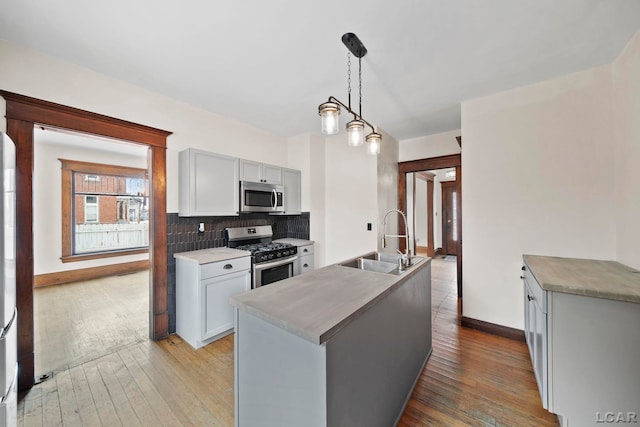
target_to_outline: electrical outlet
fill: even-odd
[[[372,229],[372,223],[367,223],[367,231],[371,231]]]
[[[198,228],[198,232],[200,233],[204,233],[205,229],[205,223],[201,222],[200,221]]]

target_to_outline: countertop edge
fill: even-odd
[[[613,293],[604,291],[600,292],[593,290],[584,290],[562,285],[558,285],[546,282],[543,287],[542,285],[543,290],[552,292],[582,296],[597,298],[629,303],[640,304],[640,296],[632,295],[621,295],[617,293]]]
[[[239,301],[232,296],[229,300],[230,304],[240,310],[242,310],[271,324],[308,341],[316,345],[321,345],[328,341],[341,330],[383,299],[389,294],[402,285],[419,271],[431,264],[432,258],[427,257],[413,268],[402,275],[395,281],[386,288],[344,318],[339,320],[331,327],[318,335],[310,333],[304,329],[294,327],[285,321],[269,314],[252,306]],[[359,270],[359,274],[370,275],[382,275],[389,276],[385,273],[381,273],[371,271]],[[350,267],[335,265],[331,265],[323,268],[332,267],[342,268],[346,271],[354,270]]]
[[[532,260],[535,264],[536,259],[573,260],[585,262],[591,261],[609,263],[617,265],[631,273],[637,274],[637,270],[613,260],[603,260],[572,258],[526,254],[522,254],[523,260],[527,266],[537,282],[543,290],[547,291],[574,295],[590,297],[630,303],[640,304],[640,294],[628,293],[612,292],[605,290],[588,289],[576,288],[578,287],[553,282],[540,276],[540,272],[536,273],[536,267],[531,267]]]
[[[216,262],[222,262],[222,261],[251,256],[251,252],[232,249],[238,253],[231,253],[227,254],[223,257],[212,254],[210,256],[215,259],[204,260],[200,258],[207,256],[202,254],[208,250],[223,249],[227,250],[230,248],[211,248],[202,250],[174,253],[173,256],[174,258],[194,262],[201,265]],[[199,253],[202,255],[200,257],[194,256],[193,257],[193,253]]]
[[[307,239],[289,238],[284,238],[280,239],[275,239],[274,242],[286,242],[288,241],[293,242],[291,241],[299,242],[295,244],[299,246],[304,246],[308,245],[315,244],[315,241]]]

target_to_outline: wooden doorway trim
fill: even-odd
[[[457,192],[457,185],[456,181],[443,181],[441,184],[441,219],[442,249],[444,255],[457,255],[457,243],[449,245],[449,232],[447,224],[447,218],[450,213],[447,207],[447,192],[454,191],[452,192]],[[456,195],[456,205],[457,203],[457,193]],[[456,228],[457,226],[457,221],[456,222]]]
[[[16,234],[18,238],[16,244],[16,303],[19,315],[17,324],[18,340],[18,361],[19,365],[18,388],[24,390],[34,386],[34,330],[33,307],[34,255],[33,248],[33,210],[34,126],[43,125],[132,142],[149,147],[149,165],[151,193],[150,254],[150,337],[155,340],[168,336],[167,250],[166,243],[166,138],[172,133],[166,131],[38,99],[0,90],[0,94],[6,102],[7,133],[16,145]]]
[[[409,161],[398,162],[398,205],[400,209],[406,212],[406,174],[412,172],[418,172],[437,169],[455,167],[456,171],[457,195],[458,206],[460,215],[458,215],[458,232],[459,234],[457,250],[457,279],[458,297],[462,298],[462,240],[463,236],[462,229],[462,215],[461,190],[462,175],[461,154],[450,155]],[[401,250],[404,250],[404,244],[401,244]]]

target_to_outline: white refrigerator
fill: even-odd
[[[3,172],[0,176],[0,186],[3,190],[3,196],[0,200],[0,259],[2,263],[0,275],[0,427],[11,427],[17,425],[17,321],[16,298],[16,255],[15,246],[16,236],[15,149],[13,141],[5,134],[0,131],[0,162],[3,166]]]

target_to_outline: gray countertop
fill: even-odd
[[[349,323],[396,288],[400,286],[417,271],[430,264],[432,259],[428,258],[409,268],[401,275],[394,275],[361,270],[337,265],[333,265],[249,291],[235,296],[230,299],[232,305],[315,344],[323,344]]]
[[[226,247],[222,247],[218,248],[212,248],[187,252],[175,253],[173,257],[183,259],[194,261],[200,264],[222,261],[251,255],[251,252],[228,248]]]
[[[634,269],[614,261],[608,261],[528,255],[523,255],[524,260],[541,287],[545,290],[635,303],[640,303],[640,272]]]
[[[297,246],[303,246],[307,245],[314,244],[314,241],[310,240],[299,239],[291,238],[286,238],[282,239],[278,239],[273,241],[275,242],[284,243],[288,243]]]

